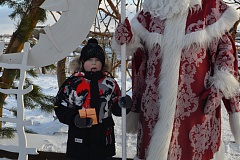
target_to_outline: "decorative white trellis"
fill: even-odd
[[[28,158],[28,154],[38,154],[37,149],[35,148],[27,148],[27,140],[26,138],[24,126],[29,126],[33,125],[33,124],[32,120],[25,120],[24,115],[24,103],[23,99],[24,95],[32,91],[33,87],[32,85],[25,89],[24,88],[24,84],[26,76],[26,71],[32,69],[30,68],[34,68],[34,66],[28,66],[27,63],[28,55],[30,47],[30,45],[27,41],[24,45],[24,52],[23,52],[19,54],[23,54],[22,63],[20,64],[16,64],[0,63],[0,67],[2,67],[8,69],[19,69],[20,71],[20,78],[19,82],[18,87],[17,89],[0,89],[0,93],[1,92],[5,94],[17,94],[17,117],[15,118],[0,118],[0,122],[1,121],[16,123],[17,128],[18,142],[18,146],[5,146],[0,144],[0,149],[12,152],[17,152],[19,153],[18,160],[27,160]],[[2,52],[4,45],[4,43],[0,43],[0,51]]]
[[[99,3],[98,0],[45,0],[41,7],[41,8],[52,11],[62,11],[61,16],[57,23],[56,23],[51,26],[46,26],[44,30],[46,34],[41,34],[39,42],[30,50],[30,46],[28,42],[24,44],[24,52],[18,53],[0,54],[0,67],[8,69],[20,69],[20,78],[19,82],[18,89],[0,89],[0,92],[7,94],[17,94],[17,118],[1,118],[0,116],[0,121],[4,121],[9,122],[16,123],[17,127],[18,142],[18,146],[4,146],[0,144],[0,149],[12,152],[18,152],[19,154],[18,160],[28,160],[28,154],[38,154],[36,148],[27,148],[27,141],[25,133],[24,126],[29,126],[33,124],[32,120],[26,121],[24,117],[24,104],[23,99],[24,95],[32,91],[33,86],[24,89],[24,83],[26,76],[26,71],[35,67],[37,68],[49,65],[54,63],[64,58],[70,54],[83,41],[92,25],[97,9]],[[0,53],[2,53],[4,47],[4,43],[0,43]],[[76,16],[79,20],[73,20]],[[88,15],[87,17],[84,15]]]

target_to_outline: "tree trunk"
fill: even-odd
[[[63,59],[57,62],[57,73],[58,87],[60,88],[63,83],[66,79],[65,65],[66,59],[66,58]]]
[[[111,65],[110,67],[112,72],[113,77],[116,77],[116,69],[112,70],[114,66],[116,63],[115,64],[116,58],[116,54],[113,52],[112,54]]]
[[[46,74],[45,67],[40,68],[42,69],[42,74]]]
[[[27,10],[25,14],[21,20],[20,24],[17,29],[13,34],[9,44],[7,48],[5,53],[17,53],[22,51],[24,44],[24,42],[28,41],[28,40],[31,35],[31,34],[35,27],[38,22],[39,16],[41,13],[41,9],[38,7],[46,0],[40,0],[36,1],[32,1],[31,8],[30,10]],[[14,70],[4,69],[2,76],[0,80],[0,88],[7,89],[9,89],[10,88],[15,77],[16,71],[17,70]],[[5,100],[8,95],[2,94],[4,93],[0,93],[0,117],[2,117],[3,105],[3,104]],[[0,128],[2,128],[2,122],[0,122]]]
[[[240,20],[239,20],[237,21],[236,21],[232,28],[231,27],[230,32],[234,41],[235,41],[237,32],[237,28],[240,22]]]

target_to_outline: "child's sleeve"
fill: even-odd
[[[115,88],[114,93],[112,95],[113,104],[111,109],[113,114],[116,116],[121,116],[122,114],[121,108],[118,103],[118,102],[121,97],[121,92],[118,85],[116,81],[114,79]],[[130,111],[131,109],[131,108],[130,108],[126,110],[127,115]]]
[[[69,100],[69,96],[71,89],[70,81],[68,80],[66,80],[59,90],[58,93],[56,97],[54,109],[56,115],[60,122],[69,125],[73,125],[72,121],[73,117],[74,116],[78,114],[77,110],[70,108],[70,104],[71,105]]]
[[[121,92],[118,85],[116,81],[114,79],[114,83],[115,87],[111,97],[112,99],[113,105],[111,106],[111,110],[114,115],[117,116],[121,116],[121,109],[118,104],[118,100],[119,100],[121,96]]]

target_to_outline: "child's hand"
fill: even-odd
[[[118,102],[118,105],[122,108],[130,109],[132,106],[132,100],[130,96],[126,95],[125,97],[121,97]]]
[[[73,121],[74,125],[79,128],[88,128],[92,127],[93,120],[90,118],[81,118],[79,114],[78,114],[74,117]]]

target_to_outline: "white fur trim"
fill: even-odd
[[[160,96],[161,97],[159,101],[160,106],[159,113],[159,118],[157,123],[154,128],[152,137],[151,139],[147,156],[147,160],[156,160],[160,158],[163,160],[167,159],[170,142],[172,134],[173,125],[176,106],[177,94],[179,74],[180,60],[182,52],[183,47],[182,42],[185,34],[186,20],[189,13],[185,13],[185,15],[177,15],[170,19],[167,19],[165,23],[166,23],[162,44],[160,44],[162,52],[162,61],[161,72],[159,78],[162,81],[159,81],[159,88],[158,88]]]
[[[144,159],[140,159],[136,156],[135,155],[134,160],[142,160]]]
[[[166,20],[165,30],[163,35],[158,34],[154,33],[149,33],[134,17],[132,27],[135,35],[136,33],[146,45],[150,49],[157,43],[161,46],[162,54],[162,63],[161,72],[159,76],[160,81],[159,86],[159,90],[161,99],[159,101],[160,105],[159,114],[159,119],[154,129],[152,137],[150,143],[147,155],[147,160],[156,160],[160,158],[163,160],[167,159],[170,142],[171,138],[175,112],[176,106],[177,93],[179,73],[179,69],[181,54],[183,48],[189,48],[195,43],[202,47],[207,47],[211,43],[214,38],[220,38],[226,31],[230,29],[232,25],[238,18],[238,14],[236,10],[230,7],[223,14],[217,22],[207,27],[203,30],[195,32],[185,35],[186,20],[188,15],[188,12],[184,15],[176,15],[170,19]],[[167,89],[164,87],[168,87]]]
[[[142,42],[144,42],[147,49],[148,47],[149,51],[154,46],[157,44],[163,44],[163,35],[161,35],[157,33],[151,33],[145,28],[139,22],[136,17],[132,19],[131,24],[132,28],[133,36],[132,40],[126,45],[126,52],[128,56],[132,56],[137,49],[139,48],[143,49],[144,47],[142,44]],[[111,45],[115,53],[119,54],[120,56],[121,50],[121,45],[119,44],[115,41],[115,37],[113,37],[112,41],[112,45]]]
[[[233,97],[237,95],[238,95],[239,89],[239,83],[237,79],[230,73],[230,71],[221,69],[223,70],[216,70],[216,71],[213,76],[209,78],[210,82],[210,86],[212,86],[212,85],[216,87],[216,89],[222,91],[223,94],[226,99],[228,99]]]
[[[129,133],[136,134],[138,130],[138,129],[139,113],[133,112],[129,112],[126,117],[127,122],[126,125],[126,132]]]
[[[111,47],[114,52],[119,55],[121,54],[121,45],[116,42],[115,37],[114,35],[111,42]]]
[[[224,160],[225,154],[225,147],[222,141],[221,141],[218,152],[214,153],[213,157],[215,158],[211,159],[212,160]]]
[[[144,42],[145,36],[147,36],[149,34],[148,30],[142,26],[142,23],[141,25],[137,19],[137,17],[136,17],[132,19],[131,23],[133,34],[139,36]]]
[[[189,3],[190,8],[195,8],[196,6],[200,6],[201,8],[202,4],[202,0],[190,0],[190,5]]]
[[[184,37],[184,41],[186,48],[188,48],[193,44],[195,43],[201,46],[202,47],[207,47],[212,42],[213,38],[221,38],[224,33],[230,29],[235,22],[239,19],[239,15],[235,8],[231,7],[229,7],[217,21],[213,24],[208,26],[203,30],[198,31],[189,33]]]
[[[145,47],[149,49],[147,50],[151,50],[156,44],[161,44],[159,45],[163,44],[163,35],[157,33],[151,32],[150,32],[140,24],[138,20],[136,19],[138,18],[134,18],[132,21],[132,26],[133,32],[136,36],[137,34],[145,44]]]
[[[203,30],[192,32],[184,36],[184,40],[182,40],[181,44],[186,47],[184,48],[190,48],[192,44],[196,44],[201,47],[208,47],[214,38],[221,38],[224,33],[231,28],[235,21],[237,21],[239,17],[238,11],[234,8],[233,7],[229,7],[217,21],[217,22],[213,24],[208,26]],[[159,44],[163,44],[163,35],[156,33],[148,32],[139,22],[136,17],[131,21],[131,24],[134,36],[138,37],[139,38],[145,43],[146,47],[150,50],[154,45]],[[178,26],[180,26],[175,23],[173,29],[174,27],[174,31]],[[128,53],[132,54],[134,50],[135,49],[131,49],[131,52]],[[130,44],[135,45],[138,47],[140,47],[131,42]],[[135,42],[141,42],[139,39]],[[130,49],[131,45],[130,45],[126,47],[128,48],[129,47]],[[195,1],[199,1],[201,0],[197,0]],[[143,48],[141,45],[140,46]],[[136,47],[135,50],[137,49]]]
[[[229,121],[231,130],[234,137],[235,141],[239,146],[240,144],[240,113],[238,112],[230,114]]]
[[[201,1],[199,0],[144,0],[143,4],[143,8],[144,12],[149,12],[153,17],[157,17],[163,20],[164,19],[172,18],[174,16],[178,14],[184,15],[187,10],[191,10],[197,8],[196,5],[199,5],[200,7],[198,7],[199,8],[201,7],[201,3]]]
[[[132,40],[128,43],[126,45],[126,55],[128,56],[132,56],[134,53],[138,48],[143,48],[143,46],[140,42],[140,38],[136,36],[133,35]],[[111,46],[114,52],[118,54],[119,56],[121,53],[121,45],[119,44],[115,41],[115,37],[112,38],[112,42]]]
[[[134,26],[134,28],[138,30],[138,34],[135,34],[136,31],[132,30],[133,34],[133,36],[130,42],[126,44],[126,55],[128,56],[132,56],[137,49],[139,48],[143,48],[143,46],[141,42],[141,38],[140,40],[139,35],[143,36],[142,34],[147,32],[147,30],[138,22],[136,18],[136,16],[133,20],[137,21],[137,23],[139,23],[138,25]],[[121,45],[116,42],[115,40],[115,36],[113,36],[112,41],[112,42],[111,46],[115,53],[117,53],[119,56],[121,53]],[[131,25],[132,27],[132,24]]]

